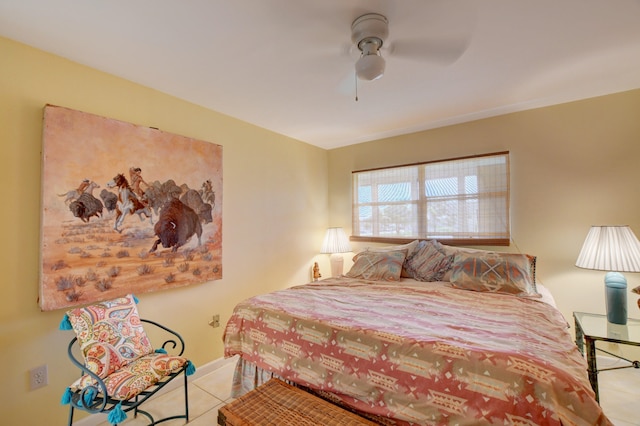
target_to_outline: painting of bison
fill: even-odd
[[[44,107],[40,278],[39,305],[42,310],[54,310],[106,300],[132,292],[137,294],[222,279],[222,146],[212,143],[53,105]]]
[[[172,248],[172,252],[176,252],[178,248],[184,245],[192,236],[196,235],[198,240],[198,246],[201,245],[202,226],[199,218],[195,211],[179,200],[174,198],[166,203],[160,211],[160,216],[154,227],[155,234],[158,238],[153,245],[149,252],[156,252],[158,244],[162,243],[163,248]]]

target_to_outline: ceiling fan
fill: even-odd
[[[356,78],[369,81],[378,79],[383,76],[386,63],[382,53],[383,46],[385,46],[384,53],[392,55],[412,59],[419,59],[438,62],[446,64],[455,62],[464,52],[468,45],[469,37],[455,37],[451,39],[431,40],[395,40],[391,43],[385,44],[389,35],[388,20],[384,15],[377,13],[367,13],[360,16],[353,21],[351,27],[351,40],[360,52],[360,56],[355,65]]]

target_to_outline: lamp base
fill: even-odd
[[[615,272],[608,272],[605,276],[605,299],[607,315],[607,320],[611,323],[625,325],[627,322],[627,283],[626,279],[621,273]]]
[[[344,258],[343,258],[342,254],[334,253],[330,255],[331,272],[331,276],[334,277],[338,277],[342,275],[343,273]]]

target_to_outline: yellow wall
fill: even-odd
[[[222,357],[222,328],[213,329],[207,325],[213,314],[220,313],[224,324],[236,303],[248,296],[309,281],[309,268],[315,259],[323,263],[325,256],[317,255],[327,223],[327,178],[328,156],[326,151],[282,136],[169,96],[0,37],[0,145],[0,178],[2,189],[0,264],[2,272],[0,291],[0,363],[3,367],[0,390],[1,423],[9,425],[64,424],[68,409],[58,404],[63,391],[78,374],[67,359],[65,350],[72,332],[57,330],[64,311],[41,312],[38,307],[41,140],[43,106],[50,103],[221,144],[223,148],[223,279],[173,290],[138,295],[143,316],[163,322],[180,332],[187,343],[187,356],[200,365]],[[33,391],[28,389],[28,369],[47,363],[49,370],[49,386]]]
[[[512,246],[496,250],[520,251],[538,256],[538,279],[551,290],[562,313],[573,324],[572,311],[604,313],[604,272],[582,270],[574,266],[583,242],[591,225],[628,224],[640,238],[640,89],[618,94],[523,112],[361,144],[329,151],[330,223],[350,229],[351,202],[350,171],[356,170],[507,150],[511,152],[511,194]],[[629,315],[640,319],[636,295],[629,293]],[[640,285],[640,274],[626,273],[629,289]]]

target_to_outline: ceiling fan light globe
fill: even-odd
[[[356,63],[356,74],[359,79],[369,81],[377,79],[383,76],[385,68],[385,61],[383,57],[375,54],[368,55],[363,55]]]

